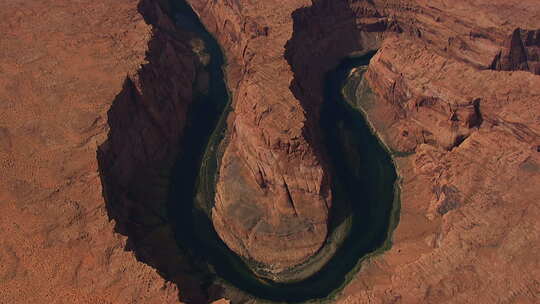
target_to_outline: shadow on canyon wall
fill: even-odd
[[[371,24],[363,24],[359,20],[365,17],[380,18],[381,16],[371,1],[323,0],[313,0],[313,6],[298,9],[292,13],[293,25],[293,33],[291,38],[285,46],[285,57],[292,69],[294,76],[290,89],[309,114],[316,115],[312,121],[313,123],[317,122],[318,112],[309,109],[317,109],[323,100],[323,80],[326,73],[331,69],[336,67],[342,59],[348,56],[359,56],[378,49],[381,41],[382,34],[388,27],[387,23],[377,21]]]
[[[316,152],[325,150],[319,146],[321,142],[319,125],[320,109],[324,96],[324,78],[327,72],[336,67],[342,59],[348,56],[359,56],[378,49],[382,40],[382,33],[389,28],[399,27],[379,20],[382,16],[371,1],[325,0],[313,0],[312,6],[298,9],[292,13],[293,25],[293,33],[291,38],[285,46],[285,58],[291,67],[294,77],[289,88],[309,115],[308,125],[305,129],[305,136],[310,143],[315,145]],[[359,21],[362,16],[378,20],[373,23],[363,24]],[[326,160],[326,155],[319,155],[321,159]]]
[[[325,148],[321,127],[321,113],[323,102],[333,102],[326,95],[335,93],[325,91],[327,73],[338,66],[343,59],[349,56],[360,56],[374,51],[379,47],[381,34],[386,30],[386,24],[377,23],[376,25],[364,26],[357,24],[360,17],[381,17],[370,1],[364,2],[341,0],[313,0],[312,6],[298,9],[292,13],[293,25],[293,33],[291,38],[285,46],[285,58],[291,67],[294,77],[290,85],[290,89],[294,96],[298,99],[308,115],[307,125],[304,129],[304,136],[313,147],[319,158],[330,174],[334,176],[336,168],[332,168],[332,163]],[[347,209],[334,199],[334,205],[329,234],[347,218],[350,212],[341,213],[335,212],[336,208]]]
[[[507,38],[501,50],[497,53],[489,69],[503,71],[519,71],[517,70],[527,71],[540,76],[540,29],[532,30],[517,28]]]
[[[104,196],[109,217],[116,222],[115,231],[127,237],[126,250],[133,252],[138,260],[156,269],[162,277],[180,287],[179,300],[186,303],[205,303],[210,301],[202,287],[202,283],[208,280],[201,270],[202,264],[192,261],[187,252],[177,244],[173,228],[167,217],[167,206],[169,198],[171,171],[181,149],[184,130],[189,123],[188,112],[195,95],[194,88],[198,72],[201,66],[189,43],[193,35],[176,28],[173,21],[164,13],[156,2],[143,0],[139,5],[139,11],[147,23],[154,27],[146,56],[147,63],[143,65],[135,75],[128,75],[121,90],[116,97],[108,113],[108,122],[110,129],[107,140],[98,148],[97,155]]]
[[[213,284],[206,263],[199,258],[192,258],[186,248],[181,248],[176,239],[174,223],[170,222],[167,214],[171,184],[171,175],[175,162],[189,143],[181,141],[189,124],[189,110],[195,94],[194,90],[201,65],[189,42],[195,36],[176,28],[172,19],[161,10],[166,4],[148,0],[141,0],[139,11],[147,23],[154,26],[146,57],[147,62],[136,74],[126,77],[123,87],[113,102],[108,114],[110,130],[107,141],[98,148],[97,155],[105,200],[109,218],[116,222],[115,231],[127,237],[126,250],[132,251],[138,260],[156,269],[161,276],[179,286],[179,300],[188,303],[207,303],[220,297],[222,291]],[[365,53],[376,48],[380,33],[385,28],[363,28],[357,25],[357,14],[379,14],[366,2],[359,8],[346,1],[314,0],[313,6],[299,9],[293,13],[294,29],[293,36],[287,44],[285,56],[292,68],[294,76],[290,89],[309,115],[306,138],[314,145],[315,151],[324,151],[320,145],[319,109],[324,97],[324,79],[326,72],[336,66],[343,57],[355,52]],[[322,152],[319,159],[327,159]]]

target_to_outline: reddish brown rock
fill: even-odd
[[[192,98],[192,88],[199,62],[189,43],[193,37],[175,30],[172,22],[153,1],[101,2],[84,1],[79,3],[40,1],[31,3],[13,2],[2,4],[2,30],[0,60],[0,160],[3,176],[0,180],[0,260],[0,303],[177,303],[179,298],[191,301],[207,301],[198,290],[200,283],[186,273],[191,268],[180,257],[171,227],[163,221],[162,203],[167,200],[168,172],[178,152],[178,143],[186,123],[186,113]],[[177,285],[186,286],[182,292],[178,292]]]
[[[103,195],[96,157],[97,147],[107,139],[107,112],[116,96],[121,90],[127,74],[133,75],[144,61],[152,29],[137,10],[139,1],[5,1],[0,4],[0,46],[0,223],[0,303],[174,303],[178,301],[177,287],[166,281],[151,267],[137,261],[133,253],[125,250],[126,238],[114,232],[115,223],[109,220]]]
[[[212,25],[211,17],[228,29],[215,30],[219,40],[225,47],[226,55],[232,66],[227,70],[229,85],[232,91],[234,114],[229,126],[228,142],[221,164],[215,206],[212,216],[217,231],[230,248],[245,257],[264,263],[268,271],[279,271],[303,262],[318,250],[325,241],[331,197],[329,186],[329,178],[304,131],[307,112],[289,89],[292,78],[289,65],[283,57],[283,47],[292,34],[291,23],[276,24],[272,18],[261,14],[252,19],[241,14],[259,14],[276,8],[275,3],[232,3],[230,8],[227,3],[217,3],[212,6],[202,7],[203,2],[192,1],[205,22]],[[298,7],[296,2],[279,6],[281,17],[289,16]],[[256,7],[263,10],[250,10]]]
[[[376,96],[368,113],[371,120],[387,143],[396,150],[417,152],[412,156],[398,159],[398,169],[402,177],[402,204],[400,223],[394,235],[394,245],[390,251],[366,263],[353,282],[345,288],[340,302],[407,303],[468,303],[473,299],[481,303],[499,302],[508,303],[536,303],[538,294],[537,271],[523,272],[522,269],[535,269],[539,259],[534,254],[538,249],[539,232],[536,222],[539,215],[536,202],[540,194],[537,185],[540,181],[537,146],[540,139],[539,110],[534,97],[539,93],[540,78],[528,72],[497,72],[477,69],[474,64],[439,49],[434,42],[393,37],[385,40],[377,56],[373,59],[366,77]],[[508,18],[496,5],[476,12],[480,20],[504,20],[514,26],[534,28],[538,26],[536,18]],[[472,38],[465,49],[474,49],[478,42]],[[531,4],[533,9],[527,12],[532,15],[540,13],[540,8]],[[481,32],[483,24],[473,23],[476,31]],[[492,29],[492,34],[506,31]],[[452,138],[461,140],[452,144]]]
[[[352,38],[337,31],[344,22],[330,22],[336,2],[315,1],[308,3],[278,5],[242,2],[227,2],[205,5],[198,1],[192,1],[201,18],[217,36],[231,62],[228,70],[235,103],[235,113],[248,117],[239,109],[250,103],[254,112],[264,113],[264,120],[279,121],[283,114],[272,111],[274,104],[300,104],[305,114],[304,134],[317,133],[314,122],[320,90],[317,85],[323,72],[347,52],[380,48],[366,75],[366,84],[374,93],[368,114],[375,128],[390,147],[398,151],[416,152],[411,156],[398,158],[398,169],[402,179],[402,213],[391,250],[367,263],[337,301],[382,303],[467,302],[473,298],[482,303],[489,303],[497,300],[534,303],[537,295],[536,272],[520,273],[519,268],[535,269],[538,239],[536,199],[540,194],[534,185],[538,184],[538,107],[534,102],[539,82],[538,76],[525,72],[510,73],[487,70],[507,37],[516,28],[539,28],[540,7],[532,1],[429,1],[352,1],[343,8],[355,17],[356,32]],[[237,146],[248,146],[263,134],[280,129],[280,125],[262,125],[257,128],[243,128],[249,137],[236,137]],[[282,67],[287,54],[283,42],[291,37],[286,47],[296,35],[301,36],[298,59],[288,60],[291,70]],[[252,34],[247,26],[253,19],[268,32],[263,38]],[[297,91],[298,87],[312,93],[308,99],[301,94],[283,100],[281,91]],[[246,101],[245,82],[253,92],[269,92]],[[328,9],[328,17],[317,18],[317,7]],[[341,40],[354,40],[358,43],[352,48],[343,47]],[[315,138],[309,143],[319,152]],[[230,148],[229,153],[249,157]],[[258,111],[261,102],[270,105]],[[236,116],[231,125],[239,124]],[[286,16],[292,14],[292,23]]]
[[[381,35],[367,32],[377,28],[378,20],[366,20],[362,27],[367,31],[362,33],[356,28],[354,12],[345,2],[317,1],[312,8],[303,3],[289,3],[285,5],[245,3],[217,3],[209,6],[199,1],[192,1],[195,8],[225,49],[229,62],[227,79],[232,92],[234,113],[229,123],[230,134],[221,164],[213,218],[216,230],[229,247],[243,256],[265,264],[268,271],[277,272],[304,262],[319,249],[326,239],[328,218],[331,205],[330,174],[320,142],[318,126],[319,107],[323,97],[322,85],[325,72],[338,63],[342,57],[356,51],[368,51],[377,45]],[[378,16],[371,6],[360,6],[354,9]],[[292,20],[278,21],[286,16],[292,16]],[[335,39],[334,34],[348,39]],[[243,22],[249,22],[250,26],[243,26]],[[276,14],[268,13],[278,10]]]
[[[528,71],[535,74],[540,75],[540,30],[523,30],[518,27],[510,36],[507,40],[503,49],[496,56],[491,66],[492,69],[506,71],[515,71],[519,70]]]
[[[293,219],[296,227],[321,227],[307,236],[307,249],[296,255],[295,244],[265,261],[283,267],[303,260],[321,245],[330,198],[328,169],[318,144],[316,123],[322,73],[348,52],[380,48],[368,70],[364,84],[373,92],[371,106],[367,112],[375,129],[392,149],[414,152],[413,156],[397,158],[402,190],[401,217],[390,250],[365,262],[353,281],[342,292],[337,301],[347,303],[537,303],[539,291],[539,168],[540,164],[539,81],[536,66],[535,30],[512,35],[516,29],[540,29],[540,8],[534,0],[351,1],[338,10],[340,18],[320,16],[327,9],[334,9],[346,2],[294,1],[192,1],[197,13],[222,44],[228,60],[227,77],[234,101],[234,113],[230,121],[231,139],[222,165],[240,170],[246,195],[230,194],[234,180],[219,180],[224,205],[239,197],[261,196],[261,216],[271,227],[255,235],[279,245],[280,213]],[[0,303],[178,303],[177,285],[166,282],[153,268],[137,260],[132,251],[125,251],[126,238],[114,232],[115,223],[109,221],[98,172],[97,149],[108,137],[107,111],[125,83],[131,93],[141,92],[140,81],[126,82],[126,74],[135,75],[144,62],[153,30],[137,10],[138,1],[6,1],[0,5],[0,45],[0,237]],[[246,255],[262,255],[268,248],[253,243]],[[223,235],[242,235],[249,225],[235,224],[236,233],[221,229]],[[176,281],[181,293],[192,288],[191,282]],[[216,221],[228,219],[225,207],[216,212]],[[298,212],[309,203],[318,208],[316,213]],[[286,55],[287,42],[293,40],[293,52]],[[306,236],[298,231],[294,240]],[[245,239],[228,243],[244,244]],[[347,30],[354,23],[356,31]]]

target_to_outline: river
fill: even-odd
[[[334,206],[331,227],[336,227],[346,222],[346,236],[333,256],[318,272],[304,280],[292,283],[277,283],[255,276],[244,261],[227,248],[217,235],[208,216],[213,203],[216,174],[218,173],[219,145],[226,131],[226,118],[230,110],[230,102],[223,71],[225,59],[217,42],[206,30],[188,5],[183,1],[177,1],[175,5],[178,26],[196,33],[203,42],[212,59],[206,68],[210,79],[207,94],[198,94],[189,114],[190,119],[183,142],[183,154],[179,156],[174,171],[168,211],[169,220],[174,224],[178,244],[184,250],[186,262],[197,265],[198,272],[192,275],[198,278],[203,286],[220,285],[225,289],[233,286],[252,297],[281,302],[301,302],[314,299],[325,299],[339,291],[357,271],[362,260],[371,254],[382,251],[390,246],[391,234],[398,220],[399,196],[396,171],[391,155],[373,133],[361,112],[343,97],[342,89],[352,68],[368,65],[373,53],[354,58],[346,58],[334,69],[326,74],[325,97],[321,112],[321,127],[325,147],[332,163]]]

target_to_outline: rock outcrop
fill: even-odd
[[[0,246],[0,303],[68,302],[73,303],[177,303],[179,299],[189,302],[205,302],[209,300],[200,289],[201,279],[192,275],[195,267],[177,245],[171,225],[166,219],[170,170],[180,150],[181,140],[188,120],[187,115],[204,62],[194,51],[194,36],[186,31],[178,30],[156,1],[62,3],[44,1],[33,3],[14,3],[3,5],[2,27],[7,33],[2,38],[1,70],[2,122],[0,129],[0,143],[3,177],[0,183],[0,230],[3,240]],[[28,23],[27,16],[37,16],[41,16]],[[177,286],[186,286],[179,293]]]
[[[227,245],[242,256],[264,264],[264,270],[276,273],[307,261],[325,243],[331,206],[330,171],[320,142],[318,126],[319,109],[323,96],[322,85],[325,72],[337,64],[341,58],[355,51],[366,52],[375,48],[379,41],[380,33],[372,33],[381,20],[367,20],[361,28],[367,30],[363,33],[357,28],[354,10],[345,2],[316,1],[312,7],[302,7],[301,3],[291,3],[279,6],[279,18],[291,15],[293,19],[283,23],[272,19],[278,16],[266,13],[276,9],[276,4],[216,3],[211,5],[197,1],[191,1],[195,8],[223,46],[230,63],[227,77],[233,97],[234,116],[229,125],[230,132],[221,164],[213,218],[216,229]],[[367,14],[377,16],[374,10],[361,5],[354,8]]]
[[[230,123],[226,149],[221,161],[219,180],[217,185],[216,204],[212,212],[214,226],[221,237],[231,249],[247,258],[265,264],[268,271],[280,271],[303,262],[317,251],[325,241],[331,198],[328,176],[305,131],[304,125],[310,109],[302,107],[289,88],[292,78],[290,67],[283,57],[283,47],[290,37],[291,29],[284,23],[282,29],[261,15],[245,24],[242,13],[250,11],[250,7],[240,7],[243,3],[231,3],[232,7],[223,2],[205,8],[216,12],[211,17],[204,7],[199,12],[204,22],[211,24],[208,18],[231,12],[234,20],[215,20],[229,28],[227,33],[214,29],[219,42],[224,46],[228,60],[233,62],[227,76],[233,99],[234,118]],[[281,5],[283,16],[288,16],[296,4]],[[247,4],[261,7],[268,11],[275,7],[274,3]],[[195,7],[201,7],[204,2],[193,2]],[[233,44],[235,49],[228,49]]]
[[[126,238],[115,232],[115,223],[109,219],[103,194],[96,156],[97,148],[108,138],[107,112],[126,80],[126,75],[134,75],[145,61],[148,43],[152,38],[152,26],[148,25],[137,8],[138,1],[7,1],[0,4],[0,27],[3,31],[0,40],[0,185],[0,303],[178,303],[178,291],[175,285],[164,280],[155,269],[138,261],[133,252],[125,250],[128,244]]]
[[[322,74],[347,54],[378,49],[356,93],[374,129],[391,149],[398,152],[396,160],[401,178],[401,214],[390,251],[367,260],[335,301],[346,303],[471,303],[538,303],[539,247],[540,147],[538,45],[540,7],[535,0],[486,0],[244,1],[214,1],[188,0],[224,49],[227,59],[226,76],[233,100],[228,140],[221,164],[216,207],[213,220],[222,238],[238,253],[266,264],[269,270],[278,271],[307,260],[324,242],[332,202],[331,173],[321,146],[316,123],[321,96]],[[108,219],[115,211],[106,208],[96,155],[99,146],[113,183],[122,188],[140,184],[137,177],[146,172],[165,183],[160,171],[168,166],[176,136],[181,136],[197,61],[183,42],[176,42],[170,32],[156,30],[171,25],[154,10],[155,1],[144,1],[145,19],[137,8],[140,1],[76,1],[3,1],[0,12],[0,155],[0,302],[4,303],[177,303],[181,299],[190,302],[208,302],[198,295],[196,277],[180,275],[192,267],[181,260],[165,271],[163,265],[178,248],[161,247],[171,235],[144,226],[169,229],[160,222],[160,213],[146,198],[160,192],[120,191],[118,207],[130,212]],[[138,171],[140,160],[151,160],[149,170]],[[168,68],[169,59],[186,68],[182,71]],[[114,232],[116,228],[121,233],[146,237],[137,241]],[[143,226],[132,221],[144,213]],[[102,147],[112,127],[110,143]],[[114,133],[125,129],[126,137]]]
[[[206,2],[190,1],[205,23],[222,44],[229,59],[228,78],[233,94],[235,115],[229,127],[250,136],[236,135],[227,152],[241,159],[255,174],[245,174],[257,185],[257,162],[266,159],[265,150],[278,154],[270,144],[256,144],[258,150],[249,150],[258,139],[278,134],[286,144],[295,137],[287,136],[290,124],[275,122],[289,121],[289,116],[280,109],[286,105],[299,109],[303,136],[297,139],[307,142],[317,156],[322,172],[330,173],[324,162],[324,152],[318,147],[315,124],[322,74],[343,55],[379,48],[378,54],[373,58],[358,98],[369,99],[367,113],[375,129],[392,150],[408,156],[396,158],[402,179],[402,216],[394,237],[394,246],[389,252],[367,263],[338,300],[346,302],[465,302],[472,297],[486,303],[498,299],[535,302],[535,273],[521,274],[517,269],[539,262],[532,256],[537,249],[538,231],[533,224],[539,212],[534,199],[540,195],[533,185],[538,183],[538,113],[534,100],[540,79],[532,74],[489,71],[495,57],[514,28],[539,28],[540,7],[530,1],[451,1],[323,1],[275,3],[268,1],[256,4],[242,1]],[[260,124],[242,122],[250,115],[261,120]],[[288,168],[296,168],[292,149]],[[496,271],[490,270],[494,256],[498,259]],[[278,152],[285,156],[291,148],[286,145]],[[511,277],[512,283],[506,290],[502,284]],[[231,233],[223,226],[221,234]]]
[[[517,28],[510,36],[505,43],[504,47],[496,56],[491,66],[491,69],[505,71],[518,71],[516,70],[529,71],[537,75],[540,75],[540,30],[524,30]]]
[[[509,72],[480,71],[469,65],[427,50],[413,42],[394,38],[385,41],[378,55],[373,59],[366,76],[373,93],[370,107],[367,111],[371,121],[391,148],[398,151],[415,151],[411,156],[398,158],[398,166],[402,179],[402,204],[400,223],[394,234],[394,244],[389,252],[366,263],[355,279],[343,292],[342,301],[378,299],[381,303],[395,301],[405,303],[426,302],[468,303],[472,298],[482,303],[497,301],[505,303],[535,303],[537,295],[536,271],[524,272],[519,269],[532,269],[538,260],[532,254],[538,250],[538,229],[533,227],[539,214],[535,198],[540,195],[537,185],[539,181],[538,161],[539,125],[535,118],[538,114],[534,96],[538,93],[539,77],[527,72]],[[465,105],[465,114],[444,115],[435,107],[447,108],[448,114],[458,111]],[[461,133],[460,129],[469,134],[454,144],[448,138],[457,138]],[[430,101],[418,107],[418,99]]]
[[[179,248],[175,235],[175,225],[168,219],[168,208],[173,166],[179,154],[192,143],[185,143],[184,135],[189,119],[188,114],[199,86],[197,80],[204,77],[206,60],[200,40],[195,34],[176,26],[173,21],[155,1],[142,1],[139,5],[139,11],[153,28],[144,63],[136,72],[126,77],[121,90],[113,101],[107,119],[110,130],[106,141],[100,145],[97,154],[108,214],[116,222],[115,230],[128,237],[127,249],[134,252],[138,260],[153,267],[167,280],[186,288],[180,292],[180,299],[189,302],[201,302],[207,300],[204,292],[200,290],[200,278],[193,276],[198,266],[186,256],[185,248]],[[179,200],[178,204],[190,204]]]

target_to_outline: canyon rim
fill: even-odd
[[[226,123],[230,137],[221,162],[223,172],[215,185],[224,206],[212,218],[219,234],[234,251],[273,265],[299,264],[320,248],[327,234],[325,225],[332,207],[331,171],[317,122],[324,97],[324,74],[336,67],[344,57],[376,51],[367,69],[353,69],[344,93],[359,104],[375,133],[393,154],[400,181],[400,219],[389,250],[364,260],[360,268],[330,301],[350,303],[537,303],[540,292],[539,242],[540,154],[540,4],[536,1],[499,0],[289,1],[186,1],[220,46],[226,61],[223,73],[232,104]],[[204,286],[206,265],[182,258],[186,249],[176,245],[175,228],[165,220],[172,165],[190,143],[184,139],[190,124],[190,111],[208,88],[207,56],[198,39],[170,15],[173,5],[167,1],[138,0],[5,1],[0,4],[0,160],[0,303],[203,303],[215,301],[257,301],[214,286]],[[268,255],[264,245],[282,246],[280,237],[256,230],[256,242],[245,243],[243,225],[230,232],[226,204],[235,195],[226,168],[244,172],[246,196],[266,188],[261,198],[268,210],[260,214],[274,227],[282,227],[279,219],[296,214],[308,232],[294,236],[306,244],[292,243],[283,251]]]

